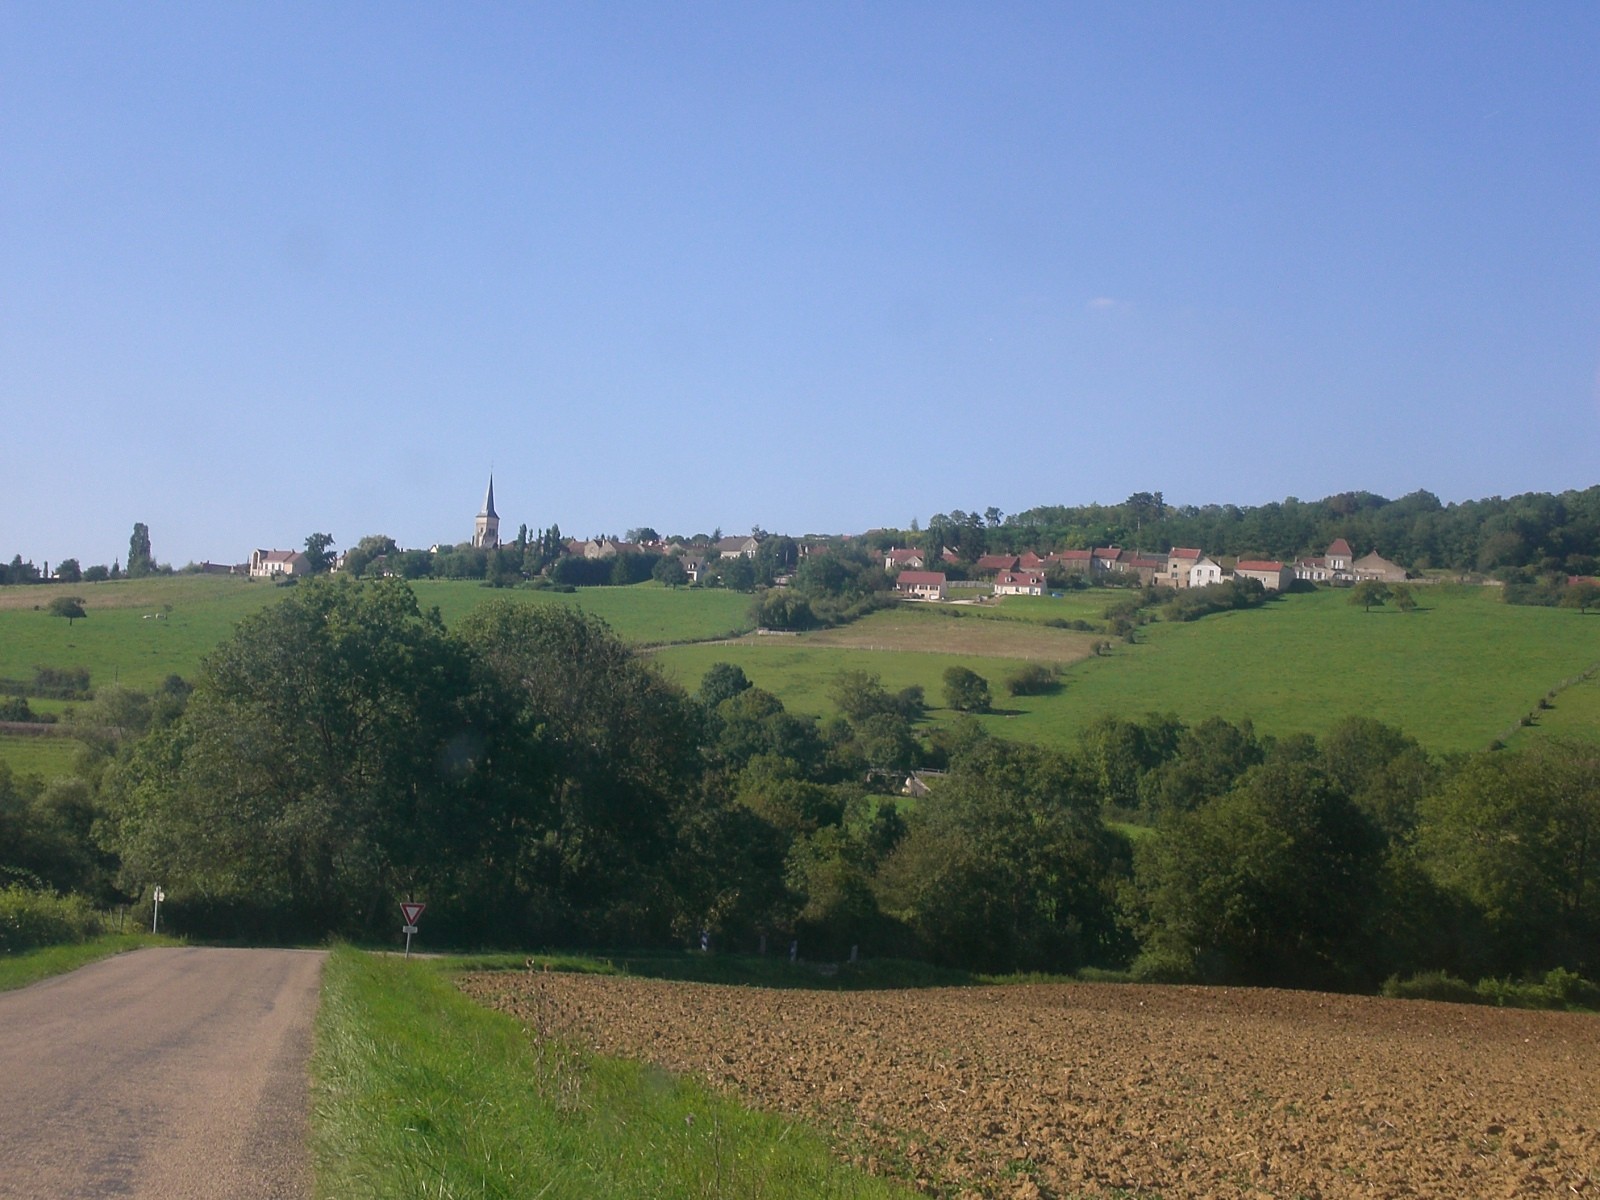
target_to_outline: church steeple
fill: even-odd
[[[476,518],[472,543],[473,548],[494,548],[499,546],[498,530],[499,518],[495,510],[493,480],[491,471],[482,509]]]

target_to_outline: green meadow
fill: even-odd
[[[586,588],[570,593],[520,588],[490,589],[474,581],[445,581],[419,580],[412,584],[421,608],[437,607],[446,624],[451,625],[490,599],[507,598],[526,603],[571,605],[604,620],[624,639],[640,645],[655,645],[735,636],[752,629],[750,595],[719,589],[682,588],[672,589],[650,582],[627,587]]]
[[[1600,677],[1569,687],[1538,710],[1539,699],[1600,661],[1600,615],[1502,604],[1496,588],[1419,587],[1420,610],[1407,614],[1389,607],[1363,612],[1341,590],[1289,595],[1257,609],[1215,615],[1187,624],[1152,623],[1099,658],[1092,651],[1107,635],[1060,629],[1051,621],[1099,621],[1123,593],[1101,589],[949,607],[905,605],[872,614],[849,626],[797,636],[738,636],[749,630],[749,596],[715,589],[667,589],[654,584],[564,592],[486,588],[474,581],[419,581],[412,585],[422,608],[437,608],[448,625],[491,599],[576,606],[603,619],[627,640],[648,647],[664,672],[692,690],[711,663],[731,661],[797,711],[829,715],[831,683],[844,670],[874,671],[890,689],[922,685],[937,721],[953,715],[941,709],[943,673],[962,665],[989,679],[997,711],[979,719],[1003,736],[1063,746],[1099,715],[1169,711],[1192,723],[1212,714],[1251,720],[1266,733],[1320,732],[1347,714],[1363,713],[1400,726],[1437,751],[1478,750],[1497,738],[1592,734],[1600,729]],[[35,666],[86,667],[96,687],[115,682],[148,689],[172,672],[192,678],[205,654],[227,636],[240,618],[285,594],[283,588],[226,577],[181,576],[148,580],[0,588],[0,678],[29,679]],[[69,738],[2,736],[0,756],[16,770],[51,775],[69,771],[76,744]],[[1055,664],[1063,686],[1053,695],[1011,698],[1003,681],[1023,660]],[[46,612],[51,597],[82,595],[90,616],[71,624]],[[39,699],[36,710],[62,713],[66,703]]]
[[[0,679],[31,680],[35,667],[87,668],[94,688],[116,683],[150,690],[172,673],[193,680],[205,655],[227,637],[243,617],[288,594],[285,588],[235,577],[182,575],[98,583],[31,585],[0,588]],[[509,599],[518,603],[571,605],[604,619],[622,637],[639,645],[654,645],[736,636],[750,629],[750,596],[718,589],[668,589],[652,582],[625,588],[594,588],[572,593],[484,587],[476,581],[419,581],[412,584],[420,608],[436,608],[449,625],[490,599]],[[69,773],[78,744],[70,738],[0,735],[0,758],[18,772],[50,776]],[[70,622],[48,613],[50,601],[61,594],[82,597],[88,617]],[[62,714],[74,707],[69,701],[30,699],[34,711]]]
[[[1431,587],[1418,590],[1422,608],[1410,614],[1386,607],[1363,613],[1342,590],[1290,595],[1257,609],[1220,614],[1185,624],[1156,623],[1140,628],[1136,644],[1117,643],[1107,657],[1087,657],[1064,669],[1061,688],[1055,695],[1011,698],[998,686],[1015,664],[1001,659],[975,660],[912,652],[868,652],[810,644],[799,639],[748,639],[734,646],[672,648],[657,655],[665,671],[692,688],[712,661],[735,661],[756,682],[799,711],[829,714],[828,683],[841,670],[877,671],[891,689],[921,682],[934,706],[940,703],[943,668],[957,661],[989,679],[999,713],[981,718],[993,733],[1060,746],[1100,715],[1171,711],[1190,723],[1215,714],[1236,720],[1249,718],[1265,733],[1322,732],[1344,716],[1362,713],[1401,727],[1438,752],[1482,749],[1517,723],[1551,689],[1600,660],[1600,622],[1568,610],[1505,606],[1494,588]],[[1600,686],[1591,682],[1562,695],[1534,728],[1571,733],[1593,731],[1600,711]]]

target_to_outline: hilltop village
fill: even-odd
[[[1173,546],[1164,554],[1112,545],[1091,548],[978,554],[966,557],[952,546],[926,547],[882,546],[883,530],[854,538],[788,537],[757,530],[746,536],[703,535],[663,538],[648,528],[631,531],[629,537],[562,538],[555,527],[530,537],[525,524],[514,539],[502,541],[492,476],[468,540],[459,546],[433,545],[425,552],[431,557],[465,553],[482,561],[485,576],[492,565],[526,575],[549,574],[563,559],[587,563],[641,561],[654,564],[646,571],[620,572],[655,576],[672,583],[741,585],[737,560],[766,559],[770,569],[751,581],[782,587],[798,563],[815,554],[846,547],[882,555],[882,569],[903,598],[944,602],[964,589],[996,595],[1042,595],[1055,588],[1093,584],[1194,589],[1232,581],[1255,580],[1266,591],[1284,591],[1297,581],[1338,586],[1366,581],[1404,582],[1411,573],[1374,550],[1357,559],[1347,539],[1336,537],[1321,555],[1281,560],[1209,554],[1202,548]],[[330,556],[324,567],[309,551],[257,548],[246,564],[225,569],[257,578],[290,578],[325,570],[412,575],[404,558],[420,552],[401,550],[388,539],[365,539],[378,544]],[[584,582],[620,582],[588,570]],[[537,565],[530,571],[530,545]],[[497,561],[509,552],[510,564]]]

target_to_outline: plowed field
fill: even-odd
[[[604,1053],[648,1060],[672,1071],[693,1073],[757,1106],[801,1117],[833,1131],[843,1155],[946,1196],[1409,1197],[1600,1196],[1600,1018],[1279,991],[1072,985],[855,993],[757,990],[618,977],[499,973],[464,977],[467,993],[526,1022],[532,1035],[567,1037]]]

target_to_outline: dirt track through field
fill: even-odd
[[[700,1077],[761,1107],[810,1119],[832,1129],[847,1157],[946,1195],[996,1197],[1258,1197],[1262,1198],[1600,1196],[1600,1017],[1261,990],[1062,985],[864,993],[777,991],[551,973],[469,975],[463,990],[540,1031]]]
[[[310,951],[162,948],[121,955],[0,997],[0,1198],[130,1197],[169,1200],[291,1200],[309,1195],[311,1178],[305,1143],[308,1108],[307,1060],[324,954]]]

